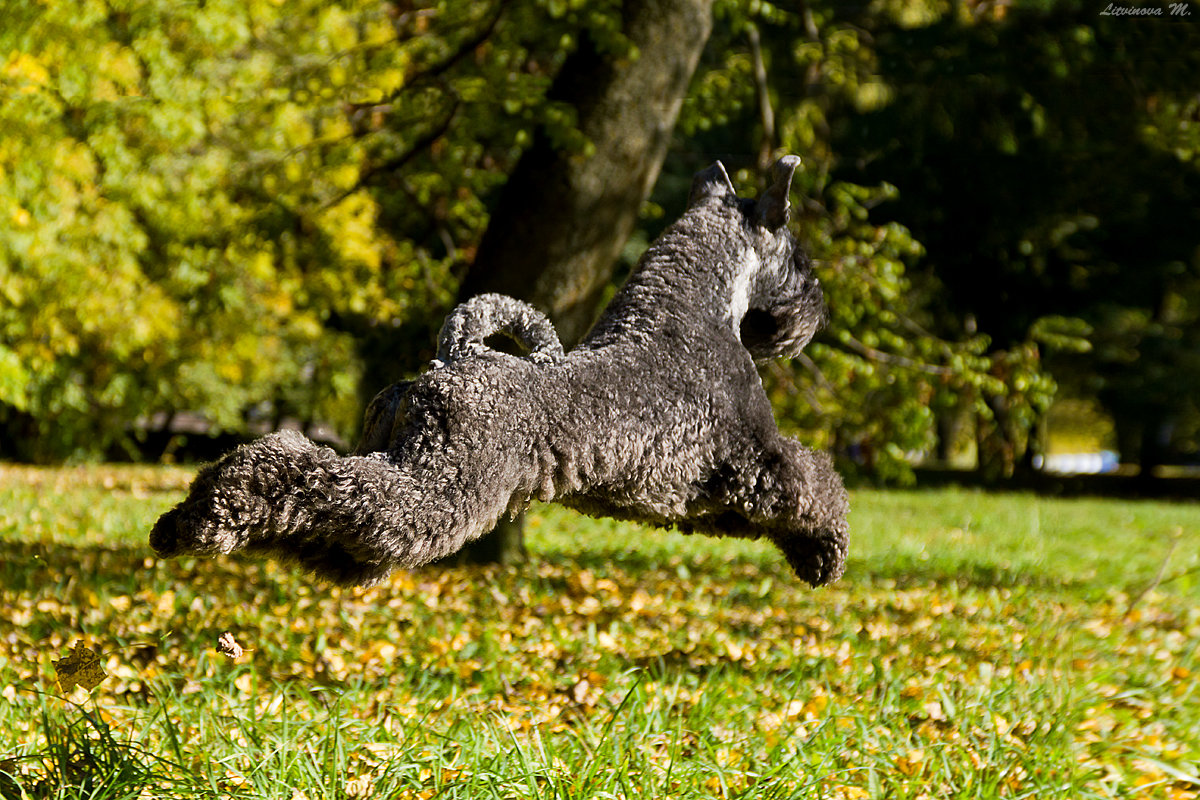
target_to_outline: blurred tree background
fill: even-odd
[[[618,147],[590,125],[581,93],[562,89],[580,61],[614,69],[665,56],[628,27],[641,14],[711,13],[711,28],[670,138],[644,145],[651,198],[620,220],[566,303],[528,289],[573,339],[656,233],[683,209],[692,172],[721,157],[744,188],[782,151],[805,157],[797,182],[797,226],[814,259],[832,312],[831,324],[799,359],[763,368],[782,423],[812,445],[834,449],[846,470],[877,480],[908,480],[914,456],[969,464],[994,477],[1018,470],[1046,445],[1048,413],[1056,394],[1110,422],[1125,460],[1196,459],[1200,423],[1200,7],[1181,20],[1104,16],[1101,2],[764,2],[760,0],[289,0],[215,0],[191,5],[154,0],[84,0],[68,4],[2,0],[0,36],[0,457],[44,461],[73,457],[161,457],[181,416],[202,417],[208,431],[246,435],[290,419],[329,426],[349,442],[371,392],[424,366],[441,319],[462,293],[490,286],[534,286],[537,272],[516,277],[487,251],[536,195],[532,161],[581,171]]]

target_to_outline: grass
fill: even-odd
[[[798,584],[774,551],[758,543],[689,538],[537,507],[530,516],[531,561],[525,566],[402,573],[380,588],[339,590],[273,564],[236,559],[156,561],[143,543],[151,521],[179,499],[188,472],[144,468],[0,469],[0,798],[230,797],[235,798],[808,798],[1194,798],[1200,790],[1200,505],[1056,499],[962,491],[855,492],[851,564],[841,583],[815,591]],[[58,692],[52,666],[78,639],[102,653],[109,677],[93,691]],[[234,661],[216,652],[217,638],[230,630],[247,651]]]

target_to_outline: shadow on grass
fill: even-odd
[[[79,578],[117,590],[137,590],[170,582],[253,581],[268,584],[260,587],[284,591],[301,572],[298,568],[282,565],[278,569],[262,570],[263,563],[249,557],[234,556],[216,560],[205,559],[159,560],[146,545],[78,545],[50,542],[0,542],[0,583],[7,592],[44,594]],[[690,554],[627,550],[584,550],[571,554],[557,550],[531,553],[527,561],[511,567],[478,566],[422,568],[415,575],[461,574],[465,582],[475,583],[504,572],[519,580],[539,583],[552,592],[568,591],[571,576],[587,571],[597,578],[609,576],[635,582],[641,574],[656,582],[678,580],[683,587],[695,581],[727,582],[735,595],[744,593],[739,588],[764,583],[808,589],[774,553],[745,559],[708,553]],[[885,562],[880,556],[863,559],[851,558],[845,575],[834,587],[886,584],[901,588],[931,584],[981,588],[1078,588],[1084,581],[1003,564],[903,557]],[[310,578],[305,581],[327,585]]]
[[[1009,589],[1024,588],[1049,590],[1079,588],[1086,585],[1085,581],[1034,570],[1020,569],[1009,565],[972,562],[926,561],[903,557],[887,564],[876,558],[862,560],[851,560],[845,580],[874,584],[883,584],[901,589],[927,585],[954,585],[960,588],[993,589]]]
[[[812,588],[796,577],[781,556],[745,559],[708,555],[663,557],[658,554],[625,550],[620,552],[584,551],[574,554],[556,552],[531,555],[531,562],[552,565],[565,574],[586,569],[598,576],[615,569],[631,575],[670,572],[683,582],[699,577],[740,582],[760,582],[765,580],[820,592],[822,587]],[[845,575],[833,587],[867,584],[893,584],[898,588],[935,584],[985,589],[1002,588],[1031,588],[1048,589],[1080,586],[1084,582],[1036,570],[1025,570],[1008,565],[938,559],[926,560],[904,557],[885,562],[881,557],[859,558],[850,557]]]
[[[46,592],[74,578],[84,577],[89,581],[110,581],[124,583],[146,572],[147,560],[154,556],[150,548],[127,545],[77,545],[48,542],[0,541],[0,584],[9,593]]]

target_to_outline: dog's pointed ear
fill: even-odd
[[[758,217],[764,227],[773,231],[788,223],[790,212],[789,195],[793,176],[801,161],[800,157],[792,155],[781,157],[771,168],[771,183],[757,202]]]
[[[709,167],[699,172],[694,176],[689,196],[688,204],[689,208],[710,197],[736,196],[736,192],[721,161],[716,161]]]

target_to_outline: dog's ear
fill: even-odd
[[[790,211],[789,196],[792,178],[801,161],[800,157],[792,155],[781,157],[771,168],[771,183],[757,202],[758,217],[764,227],[773,232],[788,223]]]
[[[688,204],[689,208],[710,197],[718,198],[727,196],[736,197],[736,192],[721,162],[717,160],[709,167],[699,172],[694,176],[689,196]]]

